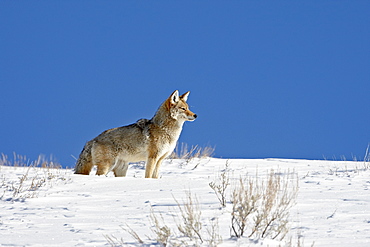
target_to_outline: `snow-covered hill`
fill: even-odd
[[[313,246],[370,246],[370,165],[362,162],[268,159],[213,159],[168,160],[163,163],[160,179],[144,179],[144,167],[140,164],[131,166],[125,178],[74,175],[72,170],[0,166],[0,246],[109,246],[121,243],[128,245],[157,245],[153,216],[164,226],[171,230],[170,244],[179,244],[183,241],[199,245],[208,246],[213,232],[214,243],[220,246]],[[232,237],[231,222],[232,205],[231,194],[238,185],[240,177],[254,179],[257,175],[260,181],[266,181],[272,169],[275,174],[294,184],[294,179],[298,180],[298,194],[294,204],[289,210],[289,232],[282,241],[270,237],[262,238],[258,235],[246,236],[240,238]],[[182,238],[177,226],[182,222],[181,210],[189,203],[189,198],[193,199],[193,205],[201,223],[199,232],[204,242]],[[226,207],[222,207],[213,189],[209,185],[210,181],[220,185],[222,173],[230,180],[226,192]],[[134,231],[144,243],[141,244],[132,236]],[[246,227],[248,232],[252,226],[250,221]]]

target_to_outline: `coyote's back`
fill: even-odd
[[[190,91],[180,96],[177,89],[159,108],[152,119],[140,119],[135,123],[130,125],[107,130],[102,133],[97,137],[86,143],[80,155],[75,168],[75,173],[89,175],[93,166],[97,165],[97,175],[104,175],[111,171],[117,176],[125,176],[130,162],[146,161],[146,166],[145,177],[150,178],[157,178],[160,166],[164,158],[171,154],[175,147],[185,121],[193,121],[198,116],[190,111],[186,102]]]

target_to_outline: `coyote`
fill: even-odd
[[[95,164],[97,167],[96,175],[105,175],[112,171],[116,177],[126,176],[129,163],[142,161],[146,161],[145,178],[158,178],[159,169],[163,159],[170,155],[173,151],[180,135],[183,125],[185,121],[194,121],[198,116],[190,111],[187,102],[189,91],[179,97],[178,89],[172,93],[168,99],[164,101],[157,111],[152,119],[139,119],[136,123],[126,126],[110,129],[103,132],[95,138],[86,143],[77,161],[75,169],[75,174],[81,174],[88,175]]]

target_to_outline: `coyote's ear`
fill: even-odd
[[[177,104],[179,102],[180,98],[179,99],[179,94],[178,90],[175,90],[171,95],[169,98],[170,99],[170,103],[173,104]]]
[[[190,91],[187,92],[180,96],[180,100],[181,99],[186,102],[188,98],[188,96],[190,93]]]

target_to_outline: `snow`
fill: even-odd
[[[211,222],[218,222],[218,233],[223,238],[219,246],[322,246],[370,246],[370,172],[369,165],[363,162],[345,161],[326,161],[279,159],[224,159],[207,158],[188,160],[166,160],[161,167],[159,179],[144,179],[144,166],[140,164],[131,165],[125,178],[117,178],[112,176],[76,175],[70,169],[55,169],[0,166],[0,246],[111,246],[106,237],[115,238],[129,246],[141,245],[130,235],[127,229],[132,228],[144,242],[146,246],[157,245],[150,216],[152,211],[157,215],[162,215],[165,223],[174,231],[181,218],[178,202],[181,206],[186,201],[188,192],[197,199],[203,224],[202,233],[206,239]],[[290,208],[289,226],[290,231],[284,240],[238,238],[231,237],[231,193],[239,178],[247,176],[265,178],[271,169],[283,176],[294,174],[298,179],[299,190],[295,205]],[[209,183],[218,180],[220,175],[224,170],[227,162],[230,182],[227,192],[227,206],[223,209],[214,191],[210,188]],[[19,186],[22,176],[24,181],[19,193],[13,193]],[[28,190],[33,182],[33,191]],[[202,246],[208,246],[205,241]]]

